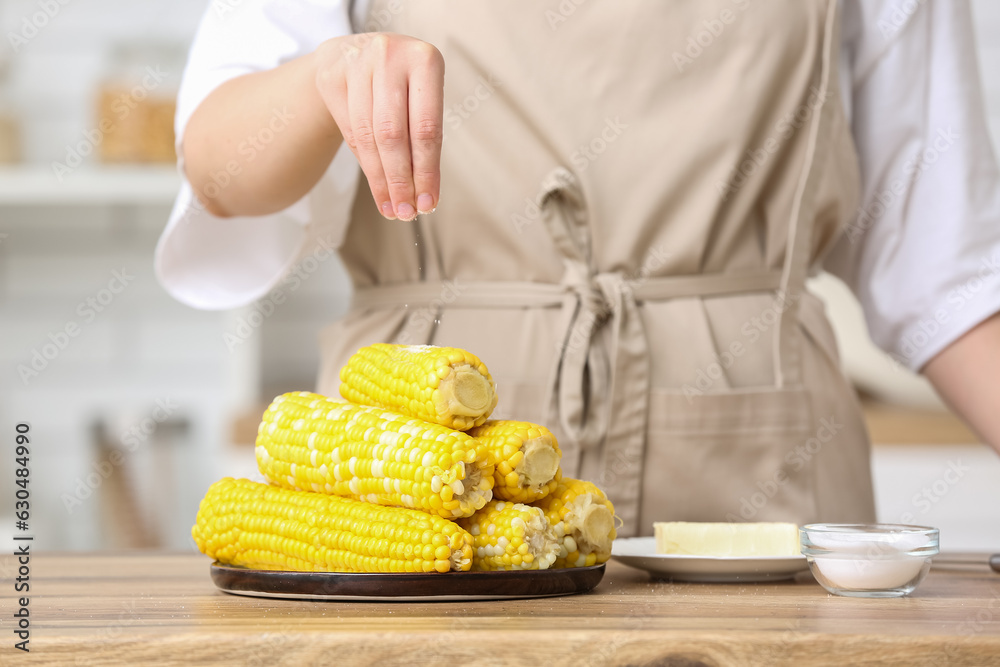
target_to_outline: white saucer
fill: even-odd
[[[807,560],[803,555],[776,557],[716,557],[655,554],[655,537],[615,539],[612,548],[612,558],[626,565],[648,571],[653,577],[689,582],[757,582],[790,579],[800,572],[808,570]]]

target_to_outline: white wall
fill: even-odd
[[[941,534],[941,548],[952,551],[1000,551],[1000,482],[1000,458],[989,448],[977,445],[937,447],[924,445],[918,446],[887,445],[875,448],[873,459],[876,504],[879,520],[888,523],[906,523],[939,527]]]
[[[12,76],[17,108],[25,119],[25,157],[30,161],[47,162],[64,156],[66,144],[79,140],[82,130],[95,127],[96,87],[110,68],[109,62],[116,43],[175,43],[185,53],[201,15],[208,4],[205,0],[145,0],[139,3],[120,0],[77,0],[67,3],[24,45],[19,45],[15,54],[7,36],[12,31],[21,34],[25,19],[39,12],[38,0],[3,0],[0,4],[0,32],[4,37],[0,47],[0,58],[13,56]],[[176,67],[170,67],[170,74],[180,77]],[[167,63],[149,62],[150,67]]]
[[[40,549],[98,549],[109,545],[99,529],[100,497],[107,484],[94,466],[100,466],[90,429],[98,420],[107,422],[115,436],[153,416],[158,400],[170,406],[171,418],[189,422],[189,437],[177,442],[161,442],[163,431],[140,442],[111,474],[127,467],[143,487],[136,489],[141,502],[153,479],[170,483],[156,502],[166,507],[141,507],[140,512],[159,514],[164,543],[175,548],[188,546],[188,523],[197,507],[198,495],[217,474],[214,463],[229,408],[225,390],[235,362],[221,344],[221,332],[233,315],[192,311],[167,297],[152,274],[151,252],[168,213],[166,205],[148,208],[80,207],[5,207],[0,210],[0,230],[7,235],[0,245],[0,320],[3,324],[0,358],[7,371],[0,376],[0,423],[30,422],[32,429],[32,526]],[[119,0],[91,0],[64,5],[10,60],[12,100],[22,119],[24,157],[38,164],[63,159],[67,145],[78,141],[82,130],[95,127],[95,89],[106,71],[112,43],[119,41],[175,41],[185,51],[205,2],[186,0],[132,3]],[[39,375],[24,382],[15,370],[71,321],[80,326],[80,332]],[[0,51],[10,57],[9,31],[21,32],[23,18],[41,10],[32,0],[4,0],[0,5]],[[112,278],[112,270],[135,277],[94,319],[77,309],[88,297],[97,297]],[[1,488],[7,497],[12,462],[0,461]],[[65,498],[73,496],[82,502],[67,508]]]
[[[170,403],[173,418],[191,424],[186,438],[150,437],[130,452],[112,474],[127,468],[135,484],[139,514],[158,518],[160,536],[170,548],[188,548],[190,525],[205,487],[222,475],[243,473],[252,468],[252,448],[233,453],[227,446],[231,418],[264,395],[312,387],[318,359],[316,329],[345,311],[347,296],[346,278],[337,260],[325,262],[247,341],[231,352],[223,340],[246,312],[215,313],[195,311],[172,300],[156,282],[152,268],[153,248],[170,211],[166,205],[127,207],[0,206],[0,274],[0,362],[11,371],[0,375],[0,423],[30,422],[34,438],[32,524],[40,549],[97,549],[111,547],[101,529],[101,495],[108,491],[90,427],[100,420],[110,424],[115,438],[153,415],[158,401]],[[167,70],[166,88],[179,80],[183,59],[200,17],[210,4],[205,0],[83,0],[66,4],[14,52],[6,35],[12,31],[22,35],[23,20],[41,11],[35,0],[0,0],[0,65],[5,59],[10,76],[6,98],[22,118],[24,158],[43,167],[65,158],[67,147],[79,142],[83,131],[96,127],[96,90],[116,69],[113,55],[117,44],[173,46],[182,59],[178,63],[154,50],[147,65]],[[71,321],[82,329],[37,378],[22,381],[15,370]],[[78,304],[105,288],[115,269],[136,277],[92,322],[77,313]],[[12,497],[10,460],[0,460],[0,493]],[[7,503],[0,504],[0,535],[10,530]],[[83,500],[67,508],[67,494]]]

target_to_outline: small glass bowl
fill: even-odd
[[[897,524],[809,524],[800,528],[801,552],[806,557],[814,577],[830,593],[844,596],[878,598],[905,596],[913,591],[929,571],[932,557],[939,553],[939,530],[931,527]]]

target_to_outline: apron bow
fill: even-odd
[[[567,455],[576,457],[576,467],[600,470],[599,478],[594,480],[620,507],[619,516],[631,530],[636,526],[645,444],[649,386],[649,368],[647,343],[631,281],[622,272],[598,272],[593,268],[589,229],[586,223],[582,194],[576,179],[566,169],[558,168],[544,182],[540,205],[547,229],[563,258],[565,269],[562,283],[566,291],[563,304],[564,336],[559,346],[555,382],[555,411],[568,446],[564,448]]]

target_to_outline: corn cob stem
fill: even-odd
[[[453,366],[451,374],[440,380],[437,391],[434,395],[436,407],[439,414],[450,413],[461,416],[478,417],[489,407],[492,399],[492,387],[485,377],[467,363],[457,366]]]
[[[440,572],[469,570],[473,556],[472,537],[455,523],[440,517],[415,510],[380,506],[341,497],[283,489],[243,479],[226,478],[212,485],[201,503],[192,535],[199,549],[207,555],[223,563],[254,568],[304,571],[408,572]]]
[[[546,497],[533,504],[543,510],[554,531],[560,546],[555,567],[582,567],[606,562],[610,556],[612,542],[616,535],[613,506],[602,491],[592,483],[563,477],[554,490]]]
[[[613,515],[604,504],[596,502],[592,493],[576,497],[569,505],[567,514],[563,519],[571,537],[575,536],[578,549],[586,553],[611,551],[612,536],[615,532]]]
[[[520,463],[514,467],[513,471],[517,474],[522,484],[530,488],[536,489],[551,482],[558,471],[561,458],[560,452],[552,447],[551,443],[541,438],[536,438],[526,441],[521,449],[523,457]]]
[[[489,452],[483,444],[463,433],[377,408],[332,401],[316,394],[298,392],[277,397],[265,413],[258,434],[256,452],[259,470],[269,480],[283,487],[351,497],[373,503],[421,509],[448,518],[468,517],[491,500],[494,481],[494,466]]]
[[[484,444],[492,454],[496,464],[494,498],[526,503],[542,498],[554,489],[561,474],[559,468],[561,453],[554,435],[545,427],[527,422],[500,420],[491,420],[478,427],[471,429],[468,433]]]
[[[524,504],[499,501],[492,501],[471,517],[458,520],[458,524],[470,532],[473,538],[474,555],[471,569],[484,571],[530,569],[548,569],[557,557],[559,546],[552,528],[541,510]]]

